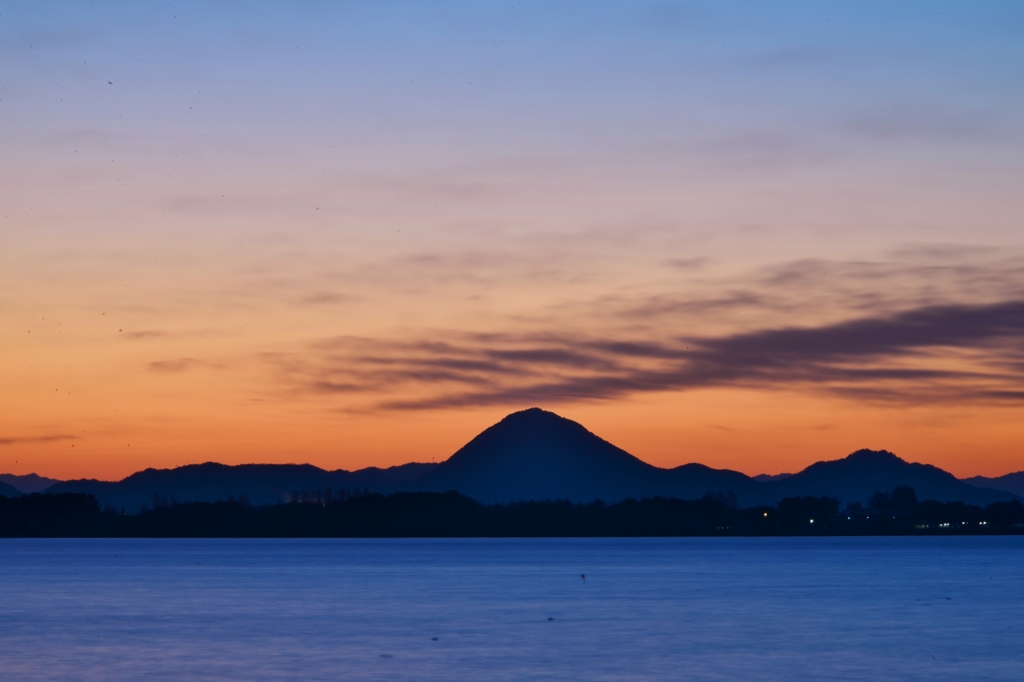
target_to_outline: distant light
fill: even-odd
[[[766,512],[764,512],[764,517],[767,517],[768,515],[768,513]]]
[[[814,519],[810,519],[810,523],[812,524],[814,523]]]

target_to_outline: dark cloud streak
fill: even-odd
[[[0,437],[0,446],[18,445],[25,444],[38,444],[78,439],[76,436],[61,434],[59,435],[50,435],[23,437]]]
[[[374,408],[395,410],[426,409],[472,405],[525,404],[610,399],[638,393],[676,391],[728,386],[767,389],[801,388],[855,399],[912,403],[947,401],[1019,401],[1024,393],[1024,369],[1020,361],[1024,324],[1024,301],[1007,301],[993,304],[928,306],[880,317],[855,319],[813,327],[771,328],[713,337],[666,336],[662,339],[596,338],[581,334],[450,334],[442,340],[393,342],[354,338],[330,339],[311,348],[310,353],[281,365],[285,381],[300,391],[358,396],[383,395]]]
[[[191,358],[179,358],[181,359],[154,361],[149,363],[148,367],[150,371],[158,373],[169,374],[178,373],[202,366],[206,364],[199,360]]]

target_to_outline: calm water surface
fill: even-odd
[[[0,540],[0,680],[634,680],[1024,680],[1024,538],[1002,538],[409,540]]]

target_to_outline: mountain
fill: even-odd
[[[794,475],[790,473],[781,473],[774,475],[766,474],[762,474],[756,475],[751,478],[756,481],[762,483],[766,482],[779,480],[783,480]]]
[[[949,473],[931,465],[908,462],[887,451],[876,451],[864,449],[838,460],[818,462],[787,478],[763,483],[759,500],[763,503],[772,504],[785,497],[804,496],[833,496],[844,502],[866,502],[875,492],[891,490],[897,486],[904,485],[913,487],[919,500],[958,501],[983,506],[998,501],[1013,499],[1013,495],[1001,491],[979,488],[959,480]]]
[[[741,498],[757,484],[743,474],[691,464],[672,469],[662,469],[648,464],[600,438],[575,422],[538,408],[532,408],[509,415],[474,438],[450,458],[408,486],[410,490],[444,492],[452,489],[485,503],[505,503],[523,500],[565,499],[580,502],[590,502],[598,499],[611,503],[630,497],[639,498],[658,495],[685,498],[696,498],[713,491],[733,491]]]
[[[22,492],[10,485],[4,482],[0,482],[0,496],[9,497],[20,497],[22,494]]]
[[[39,476],[36,474],[32,473],[25,475],[0,474],[0,482],[4,483],[18,490],[23,493],[29,493],[41,492],[50,486],[60,482],[59,480]]]
[[[694,499],[709,493],[732,493],[740,506],[773,505],[785,497],[832,496],[844,502],[866,502],[874,493],[905,484],[914,488],[920,500],[959,501],[983,506],[995,501],[1014,499],[1009,493],[975,487],[934,466],[907,462],[886,451],[862,450],[836,461],[818,462],[795,474],[761,475],[758,480],[734,471],[713,469],[700,464],[688,464],[668,470],[650,465],[591,433],[580,424],[534,407],[511,415],[481,433],[450,458],[410,485],[409,489],[429,491],[455,490],[485,503],[504,503],[522,500],[566,499],[584,503],[599,499],[610,504],[624,499],[659,496]]]
[[[907,462],[886,451],[860,450],[842,459],[815,463],[798,473],[752,478],[736,471],[715,469],[696,463],[665,469],[648,464],[595,435],[577,423],[536,407],[509,415],[475,437],[450,458],[439,464],[413,463],[395,467],[329,471],[310,465],[251,464],[234,466],[212,463],[185,466],[174,469],[146,469],[117,482],[82,480],[58,482],[45,491],[93,493],[103,504],[132,513],[164,502],[213,501],[244,496],[253,504],[275,504],[293,499],[323,499],[326,490],[389,493],[403,491],[447,492],[452,489],[484,503],[508,503],[523,500],[570,500],[578,503],[600,500],[610,504],[626,499],[660,496],[694,500],[709,493],[733,496],[740,506],[773,505],[785,497],[832,496],[843,502],[867,502],[872,495],[904,485],[913,487],[920,500],[957,501],[983,506],[995,501],[1015,499],[1013,492],[967,483],[934,466]],[[1024,473],[988,480],[1007,487],[1024,477]]]
[[[1021,471],[994,478],[978,476],[961,480],[973,486],[1009,492],[1020,497],[1024,497],[1024,471]]]
[[[104,505],[134,513],[142,508],[165,502],[214,501],[244,496],[253,504],[275,504],[288,501],[297,493],[301,497],[304,493],[322,497],[328,488],[335,494],[341,489],[348,491],[370,489],[379,492],[391,492],[402,488],[408,480],[417,478],[436,465],[414,463],[383,469],[374,467],[352,472],[343,470],[329,471],[310,465],[275,464],[250,464],[233,466],[215,463],[205,463],[169,469],[147,469],[116,482],[92,480],[72,480],[58,483],[46,489],[47,493],[74,492],[93,494]]]

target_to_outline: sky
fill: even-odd
[[[1019,3],[757,2],[63,2],[7,0],[0,13],[0,471],[115,480],[140,469],[203,462],[309,462],[332,470],[442,460],[508,412],[534,406],[556,411],[654,465],[673,466],[695,461],[752,474],[791,471],[868,446],[942,467],[962,477],[1024,470],[1024,7]]]

